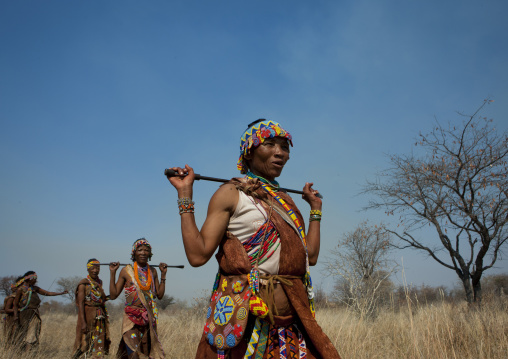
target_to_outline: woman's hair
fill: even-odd
[[[32,274],[36,274],[36,272],[34,271],[29,271],[27,272],[22,276],[25,277]]]

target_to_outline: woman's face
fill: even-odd
[[[28,280],[28,282],[27,282],[29,286],[32,286],[36,284],[37,280],[36,278],[30,278],[32,279]]]
[[[273,137],[265,140],[262,144],[250,151],[244,158],[248,161],[249,169],[254,174],[263,177],[268,180],[272,181],[277,177],[279,177],[286,163],[289,159],[290,147],[288,140],[281,137]]]
[[[135,257],[135,261],[139,264],[146,264],[151,254],[151,252],[150,248],[146,245],[141,245],[136,248],[136,250],[134,256]]]
[[[100,271],[100,266],[98,265],[92,265],[91,267],[87,269],[88,272],[91,278],[96,279],[98,278]]]

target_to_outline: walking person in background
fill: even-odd
[[[106,302],[107,298],[102,286],[102,281],[99,277],[100,269],[100,262],[94,258],[87,261],[87,269],[88,273],[87,277],[81,280],[76,289],[76,304],[78,308],[78,319],[76,329],[76,334],[73,359],[80,358],[84,353],[87,358],[102,358],[109,353],[110,342],[111,344],[109,329],[109,318],[106,307]]]
[[[110,299],[115,300],[124,289],[126,298],[122,327],[122,337],[118,351],[118,358],[127,359],[148,358],[155,359],[164,358],[164,352],[157,334],[157,325],[158,311],[155,299],[162,299],[164,295],[167,267],[166,263],[160,263],[161,278],[160,283],[155,269],[151,268],[148,263],[152,256],[152,247],[144,237],[134,242],[131,253],[133,264],[122,268],[116,283],[116,272],[120,266],[119,262],[110,263]]]
[[[39,308],[41,301],[38,295],[51,296],[55,296],[67,294],[67,290],[60,292],[49,292],[35,285],[37,281],[37,274],[33,271],[29,271],[24,274],[23,281],[17,289],[13,304],[13,317],[15,329],[13,335],[13,340],[20,350],[33,349],[38,345],[42,323],[39,312]]]
[[[277,180],[289,158],[292,136],[277,123],[261,119],[250,124],[241,138],[240,155],[237,167],[245,177],[233,179],[218,189],[210,200],[206,219],[201,229],[197,227],[194,216],[193,185],[195,177],[193,169],[187,165],[183,168],[172,167],[180,176],[167,177],[177,191],[183,242],[189,263],[195,267],[205,265],[219,246],[216,257],[219,264],[219,270],[213,290],[204,330],[196,355],[196,359],[229,358],[314,358],[339,359],[339,355],[314,318],[313,290],[309,272],[309,265],[316,265],[320,247],[320,226],[322,202],[311,183],[304,184],[302,197],[310,206],[310,224],[306,234],[302,216],[290,196],[280,189]]]
[[[24,277],[20,277],[16,278],[15,282],[11,286],[11,294],[4,299],[4,305],[2,311],[1,311],[4,315],[2,319],[3,323],[3,331],[5,343],[8,345],[12,343],[14,328],[14,301],[18,287],[23,283]]]

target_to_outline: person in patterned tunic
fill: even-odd
[[[306,358],[340,359],[338,352],[315,320],[312,285],[308,267],[317,264],[320,247],[320,227],[322,202],[311,182],[304,185],[302,198],[310,205],[309,227],[306,233],[302,216],[292,199],[279,185],[275,179],[280,176],[289,156],[293,137],[276,122],[260,119],[250,124],[241,137],[240,156],[237,167],[245,177],[233,179],[215,192],[210,201],[206,219],[200,231],[197,226],[194,218],[193,185],[195,178],[194,170],[190,166],[170,168],[179,175],[167,178],[177,191],[183,242],[189,263],[195,267],[205,265],[219,247],[217,258],[219,269],[207,314],[207,319],[195,359],[227,358],[231,359]],[[247,315],[245,308],[247,300],[249,310],[247,324],[242,324]]]
[[[76,287],[76,304],[78,308],[78,319],[76,327],[76,334],[73,359],[81,358],[84,354],[87,358],[102,358],[109,353],[110,342],[109,321],[106,305],[107,297],[102,287],[102,282],[99,277],[100,269],[100,262],[94,258],[87,261],[87,269],[88,273],[87,277],[81,280]]]
[[[24,274],[24,281],[17,289],[13,304],[13,315],[14,327],[13,340],[20,350],[26,350],[35,348],[39,342],[42,321],[39,314],[39,308],[41,301],[38,295],[51,296],[55,296],[67,294],[67,290],[60,292],[49,292],[35,285],[37,281],[37,274],[33,271],[29,271]]]
[[[157,323],[158,311],[155,299],[162,299],[164,295],[167,267],[166,263],[160,263],[161,279],[159,283],[157,271],[149,266],[148,262],[152,256],[152,247],[144,237],[134,241],[131,254],[133,265],[128,265],[121,270],[117,281],[115,281],[117,271],[119,267],[119,262],[110,263],[110,299],[114,300],[125,290],[125,307],[122,328],[122,338],[118,350],[117,358],[128,359],[146,358],[157,359],[165,357],[162,346],[157,334]]]

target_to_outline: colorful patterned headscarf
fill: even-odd
[[[135,261],[135,254],[136,250],[139,246],[144,245],[148,246],[150,249],[150,253],[149,260],[151,260],[152,254],[152,248],[148,241],[144,238],[139,238],[141,239],[136,240],[133,245],[132,247],[131,256],[131,260],[134,261]]]
[[[246,174],[248,170],[246,161],[245,161],[244,157],[251,149],[256,147],[263,143],[267,138],[279,137],[286,138],[293,147],[291,134],[285,130],[276,122],[270,120],[260,119],[250,124],[246,131],[244,133],[241,138],[240,151],[240,156],[237,165],[238,170],[240,170],[242,174]]]
[[[87,270],[89,269],[95,265],[100,265],[100,263],[97,259],[94,258],[90,259],[87,263]]]

